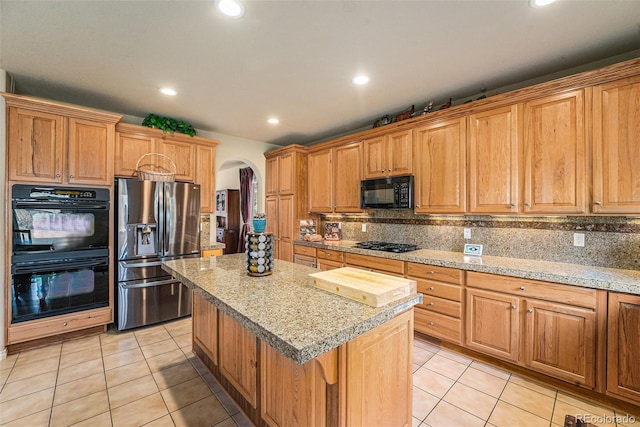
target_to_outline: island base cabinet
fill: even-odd
[[[218,355],[217,346],[218,342],[217,329],[217,308],[211,304],[202,296],[198,292],[193,292],[192,297],[192,313],[193,341],[198,344],[199,348],[205,352],[214,365],[218,366]]]
[[[347,426],[412,426],[412,377],[413,323],[414,309],[402,313],[386,323],[349,342],[341,348],[340,372],[341,376],[341,403],[345,412],[340,425]]]
[[[640,296],[609,292],[609,298],[608,325],[607,392],[631,402],[640,405]]]

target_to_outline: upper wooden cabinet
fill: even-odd
[[[413,148],[416,174],[415,179],[415,213],[464,213],[466,202],[466,117],[423,125],[414,129],[413,142]]]
[[[36,99],[3,93],[8,107],[8,175],[10,180],[55,183],[99,185],[111,185],[113,180],[113,155],[115,124],[122,116]]]
[[[411,174],[412,170],[412,133],[411,129],[405,129],[374,137],[363,141],[364,159],[363,165],[364,173],[364,178],[374,178],[390,176]]]
[[[518,107],[514,105],[473,114],[469,116],[469,138],[468,142],[469,170],[469,202],[468,213],[517,213],[519,208],[518,198],[519,190],[519,155],[517,126],[518,128]]]
[[[578,90],[541,98],[524,103],[523,108],[524,121],[522,134],[524,153],[524,201],[523,212],[533,214],[586,214],[586,142],[584,128],[584,90]]]
[[[640,214],[640,75],[632,78],[625,79],[594,87],[593,92],[593,166],[594,172],[592,213],[624,214]]]
[[[164,172],[174,172],[169,161],[159,156],[147,156],[142,158],[145,154],[158,153],[170,158],[176,165],[175,180],[194,182],[201,185],[201,213],[213,213],[215,209],[213,205],[215,189],[215,151],[218,141],[200,137],[191,137],[180,133],[166,134],[159,130],[132,124],[119,123],[116,127],[115,160],[115,176],[124,177],[133,177],[137,176],[136,167],[146,170],[156,170]]]
[[[353,142],[347,144],[315,152],[309,153],[309,211],[316,213],[328,213],[335,212],[348,213],[361,212],[360,203],[360,182],[362,178],[361,168],[362,152],[362,142]]]
[[[268,194],[266,198],[267,232],[273,233],[274,241],[274,256],[278,259],[293,261],[293,241],[297,235],[299,220],[307,217],[307,148],[299,145],[291,145],[280,149],[265,153],[266,163],[266,183],[265,188]]]

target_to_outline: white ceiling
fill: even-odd
[[[17,92],[142,117],[151,112],[188,121],[196,128],[275,144],[308,143],[369,126],[385,113],[394,116],[415,104],[420,111],[430,100],[439,106],[450,97],[460,100],[522,81],[621,54],[637,55],[640,48],[640,1],[589,1],[561,0],[544,9],[529,8],[527,0],[495,1],[244,1],[246,13],[240,20],[219,16],[212,1],[16,1],[0,0],[0,67],[15,77]],[[372,78],[369,84],[359,88],[350,80],[362,71]],[[157,91],[161,86],[171,86],[180,93],[169,99]],[[273,115],[281,119],[279,126],[270,125],[265,121]]]

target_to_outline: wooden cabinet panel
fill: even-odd
[[[207,355],[215,365],[218,365],[218,331],[217,308],[197,292],[192,292],[192,314],[193,340]]]
[[[340,268],[344,266],[343,262],[339,261],[334,261],[323,259],[317,258],[317,266],[320,270],[325,271]]]
[[[317,256],[317,252],[316,248],[300,245],[294,245],[294,253],[297,254],[311,257],[315,258]]]
[[[364,178],[377,178],[386,176],[388,173],[386,169],[386,149],[385,136],[381,135],[363,141],[364,161]]]
[[[535,370],[570,382],[591,388],[595,386],[596,323],[594,310],[554,303],[534,300],[526,300],[523,309],[526,309],[525,322],[525,336],[524,365]]]
[[[640,76],[632,78],[626,79],[595,87],[593,91],[593,136],[594,150],[593,161],[594,175],[592,212],[597,213],[628,214],[640,214],[640,139]]]
[[[427,295],[423,295],[423,302],[415,307],[420,308],[426,310],[435,312],[449,316],[454,317],[459,319],[461,316],[461,304],[460,302]]]
[[[462,324],[460,319],[430,311],[416,308],[414,311],[414,316],[415,320],[414,325],[415,330],[424,334],[459,344],[461,344],[461,338]]]
[[[129,177],[137,177],[136,166],[139,159],[145,154],[155,152],[155,139],[149,136],[117,132],[116,136],[114,173],[116,176]],[[139,166],[144,170],[148,170],[155,160],[154,156],[148,156],[141,160]]]
[[[363,141],[364,155],[364,178],[376,178],[389,176],[410,174],[412,170],[412,145],[411,130],[401,130],[367,139]]]
[[[518,166],[517,109],[516,105],[469,115],[469,213],[518,213]]]
[[[520,328],[518,305],[520,301],[518,297],[488,291],[466,288],[466,345],[470,348],[476,350],[511,361],[517,362],[519,357],[519,344],[518,340]]]
[[[111,185],[113,180],[113,154],[115,134],[115,125],[79,119],[70,118],[69,121],[67,179],[68,183],[79,184]]]
[[[422,278],[427,278],[431,280],[456,284],[462,284],[464,272],[458,269],[445,267],[435,266],[423,264],[407,262],[407,275]],[[459,296],[457,300],[460,300]]]
[[[266,158],[265,168],[266,172],[265,185],[265,192],[266,196],[278,195],[279,186],[278,169],[278,157]]]
[[[289,195],[294,193],[294,184],[295,178],[294,173],[295,169],[294,160],[295,162],[294,153],[288,153],[278,157],[278,167],[277,171],[278,181],[278,194],[283,195]]]
[[[176,172],[175,179],[182,181],[194,181],[195,175],[195,147],[193,143],[175,140],[165,139],[158,141],[158,148],[161,153],[172,159],[176,166]],[[159,164],[164,165],[164,163]]]
[[[584,92],[580,90],[559,95],[551,96],[528,102],[523,105],[524,127],[523,135],[524,159],[524,203],[523,212],[528,213],[553,213],[580,214],[586,212],[586,141],[584,133]]]
[[[220,311],[219,320],[219,337],[220,341],[219,350],[220,356],[219,360],[221,373],[225,376],[237,391],[255,408],[257,408],[257,379],[258,357],[258,341],[256,337],[230,317]]]
[[[332,261],[343,262],[344,260],[344,252],[332,250],[324,249],[317,249],[317,257],[320,259],[330,260]]]
[[[409,426],[412,422],[412,368],[413,330],[413,310],[408,310],[385,324],[362,335],[346,344],[347,359],[346,386],[346,426],[377,426],[382,419],[388,426]]]
[[[355,143],[339,147],[334,149],[333,157],[334,161],[333,166],[333,184],[331,187],[334,191],[333,207],[335,212],[347,213],[354,212],[361,212],[360,205],[360,182],[362,178],[361,169],[362,147],[361,143]]]
[[[266,225],[265,232],[273,234],[275,243],[273,248],[274,252],[274,258],[279,259],[278,245],[277,244],[278,228],[279,222],[276,218],[278,218],[278,196],[270,196],[265,199],[265,211],[267,219],[273,218],[277,220],[269,221],[268,219]]]
[[[329,149],[309,154],[308,159],[309,201],[309,212],[315,212],[324,213],[333,211],[333,187],[332,170],[332,150]]]
[[[358,254],[346,253],[344,257],[345,264],[358,268],[370,269],[378,271],[383,274],[394,273],[400,275],[404,275],[404,262],[402,261],[379,257],[376,257]]]
[[[64,131],[65,120],[63,116],[13,107],[9,107],[9,122],[7,146],[8,150],[8,160],[7,165],[10,180],[22,180],[48,182],[62,182],[63,165]]]
[[[466,118],[452,120],[426,125],[414,129],[415,177],[415,183],[416,213],[464,213],[466,205],[466,156],[465,152],[466,140]]]
[[[215,187],[215,146],[197,145],[196,148],[195,183],[201,185],[201,213],[214,213],[215,211],[214,201]]]
[[[640,364],[638,360],[640,353],[640,296],[609,292],[607,368],[607,391],[613,394],[636,404],[640,404]]]
[[[417,291],[426,296],[434,296],[440,298],[444,298],[453,301],[462,301],[462,288],[458,285],[449,284],[413,277],[417,282]]]

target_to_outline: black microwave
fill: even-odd
[[[376,179],[370,179],[361,181],[361,209],[414,209],[414,177],[411,175],[405,175]]]

